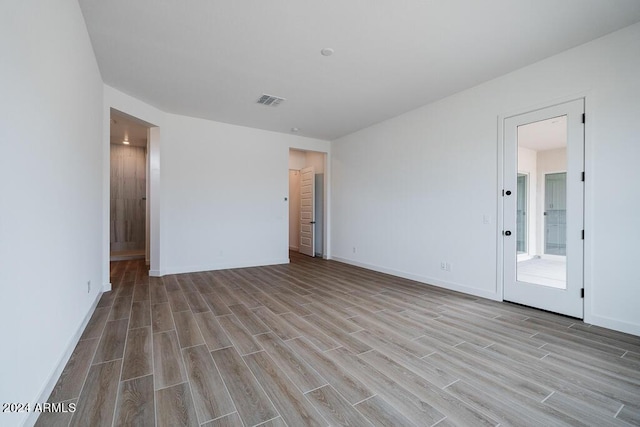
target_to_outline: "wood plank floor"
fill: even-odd
[[[386,426],[574,425],[591,426],[640,425],[640,338],[592,326],[576,320],[510,304],[489,301],[338,263],[291,254],[292,264],[149,278],[142,260],[111,263],[112,291],[103,295],[83,335],[50,398],[50,402],[78,403],[75,414],[41,414],[37,425],[135,426],[293,426],[315,425]]]

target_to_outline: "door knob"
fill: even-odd
[[[505,194],[508,196],[512,194],[513,193],[509,190],[507,190]]]
[[[505,232],[504,230],[504,234],[505,236],[509,236],[511,235],[511,231],[507,230]]]
[[[315,221],[311,221],[310,224],[315,224],[316,222]]]

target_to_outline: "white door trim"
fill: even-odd
[[[502,138],[501,151],[503,156],[502,169],[499,174],[507,196],[500,190],[502,218],[498,223],[501,252],[497,256],[502,262],[502,295],[504,299],[580,318],[584,318],[584,305],[580,293],[584,286],[584,243],[579,234],[584,228],[584,186],[580,179],[580,175],[584,170],[584,126],[581,121],[584,110],[584,97],[566,102],[503,118],[502,123]],[[517,157],[517,128],[522,125],[566,114],[569,120],[568,127],[569,137],[567,151],[567,189],[574,188],[568,192],[567,231],[568,241],[567,288],[563,290],[517,281],[515,267],[515,243],[513,231],[503,232],[515,228],[515,200],[508,195],[515,185],[513,172],[517,172],[517,167],[512,163]]]
[[[161,135],[160,129],[164,122],[164,113],[142,102],[104,84],[103,101],[103,149],[102,153],[103,181],[103,223],[102,230],[103,240],[102,263],[103,275],[102,292],[112,290],[109,276],[110,216],[110,117],[112,108],[146,123],[150,127],[148,144],[149,166],[149,192],[147,196],[147,203],[149,207],[149,221],[150,231],[149,236],[150,276],[163,276],[160,247],[161,231],[160,204],[161,197],[160,180],[160,157]]]
[[[584,284],[585,293],[583,322],[597,324],[607,327],[614,327],[612,322],[593,315],[592,304],[593,306],[592,289],[593,275],[590,267],[593,252],[590,232],[593,228],[592,210],[593,188],[592,160],[593,146],[590,122],[597,119],[593,106],[593,100],[596,95],[593,90],[582,90],[552,99],[512,108],[496,116],[497,173],[496,200],[496,296],[503,301],[504,268],[502,255],[504,250],[503,239],[501,234],[503,221],[503,208],[504,202],[501,192],[504,187],[504,122],[507,118],[517,115],[580,99],[584,99],[584,109],[586,117],[586,122],[584,128],[584,168],[586,176],[584,187],[584,226],[585,230],[584,249]]]
[[[317,153],[323,155],[324,163],[323,176],[324,174],[323,185],[323,201],[322,206],[316,206],[316,209],[322,209],[323,224],[323,233],[320,235],[316,235],[316,239],[322,239],[323,243],[323,250],[322,259],[332,259],[331,254],[331,162],[330,149],[302,147],[290,145],[287,151],[288,160],[291,150]],[[297,221],[297,219],[291,218],[287,215],[288,221]],[[287,239],[287,251],[291,249],[288,244]],[[298,251],[299,247],[294,250]],[[296,168],[292,170],[300,170]],[[289,185],[289,180],[286,184]]]

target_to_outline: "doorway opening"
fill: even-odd
[[[289,154],[289,250],[313,257],[326,257],[326,172],[326,153],[320,152],[290,149]]]
[[[584,168],[584,126],[583,122],[584,100],[580,99],[508,118],[504,120],[505,129],[504,149],[503,260],[504,299],[510,301],[580,318],[583,316],[582,290],[584,269],[582,232],[584,212],[584,183],[581,178]]]
[[[109,247],[110,261],[117,261],[135,259],[145,259],[147,266],[149,263],[149,205],[146,198],[149,193],[149,165],[148,146],[150,125],[140,120],[111,108],[110,113],[110,190]]]

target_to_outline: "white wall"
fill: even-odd
[[[495,222],[499,208],[498,188],[499,118],[586,95],[586,163],[585,321],[640,335],[640,289],[636,267],[640,226],[637,215],[640,210],[640,170],[635,163],[640,154],[637,120],[640,115],[640,48],[640,23],[499,78],[337,140],[332,146],[332,256],[346,261],[490,298],[501,299],[502,287],[497,270],[499,227]],[[454,264],[451,273],[438,269],[441,260]],[[492,224],[483,224],[483,214],[493,218]]]
[[[289,203],[284,199],[289,197],[288,168],[290,147],[328,151],[329,142],[168,114],[162,128],[161,164],[163,235],[162,249],[163,257],[163,273],[172,273],[288,262]]]
[[[152,187],[150,196],[152,231],[151,274],[156,275],[288,262],[288,202],[283,199],[289,196],[288,169],[289,149],[329,152],[330,142],[293,135],[284,134],[166,113],[110,87],[105,85],[104,120],[108,125],[108,109],[114,108],[156,126],[151,131],[150,146]],[[109,134],[103,137],[106,149],[103,155],[108,159]],[[108,194],[109,169],[103,171]],[[103,229],[108,248],[108,222]],[[154,235],[156,235],[157,253],[154,257]],[[105,209],[109,206],[106,198]]]
[[[26,1],[8,0],[0,5],[0,49],[3,58],[0,74],[0,192],[2,199],[0,213],[0,323],[3,327],[0,361],[0,402],[44,402],[68,358],[103,285],[101,233],[102,209],[102,82],[80,9],[76,0],[44,1]],[[27,413],[11,414],[2,413],[0,419],[1,425],[19,425],[27,421]],[[93,285],[90,293],[86,292],[89,279]]]

